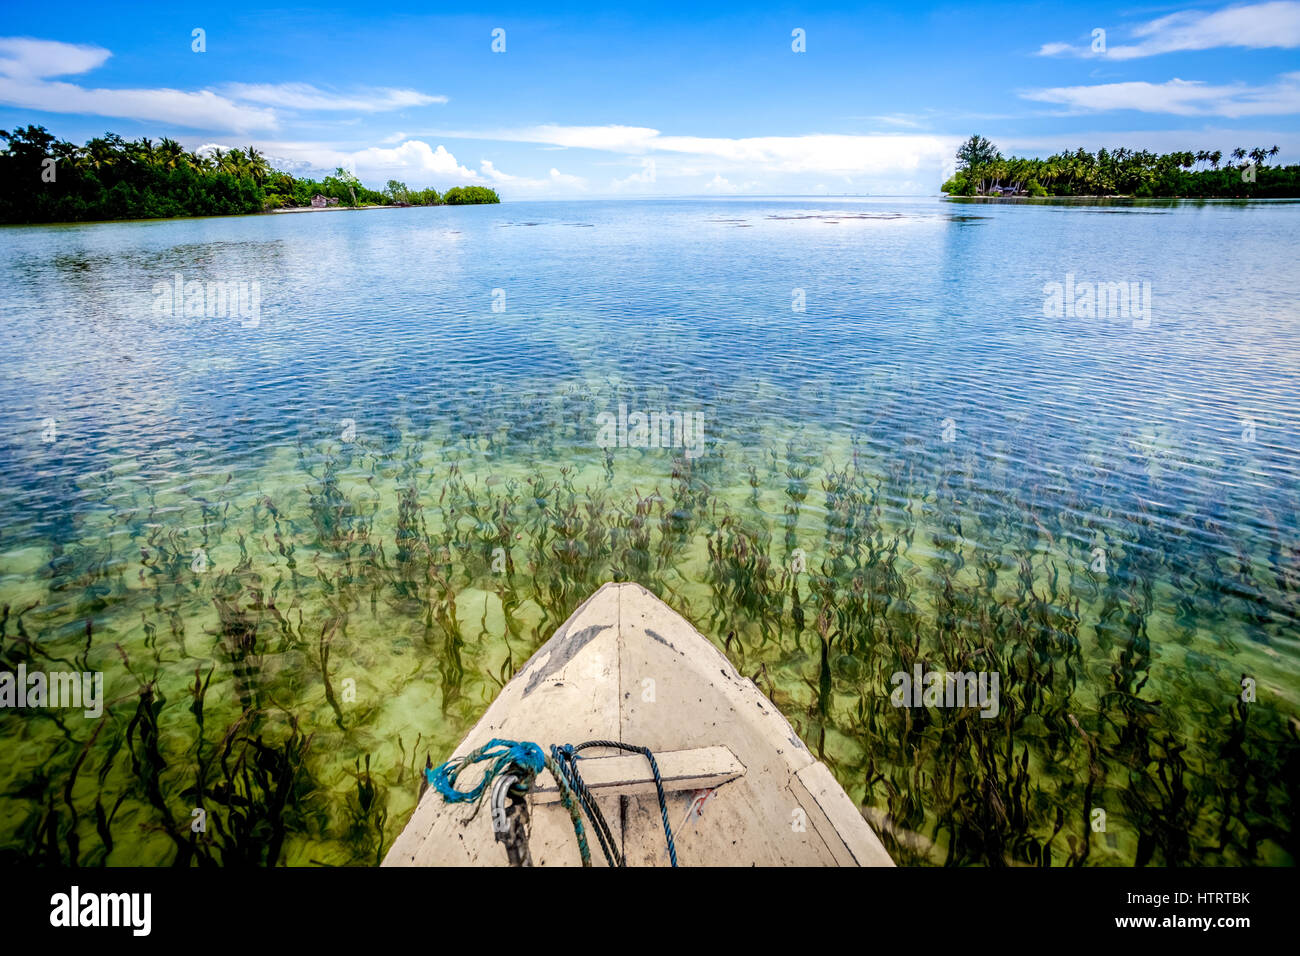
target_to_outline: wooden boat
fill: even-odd
[[[495,738],[551,746],[608,738],[651,748],[659,766],[679,865],[894,865],[877,836],[825,765],[816,760],[773,704],[689,623],[639,584],[606,583],[567,620],[505,687],[452,756],[461,758]],[[590,750],[578,764],[628,866],[669,864],[659,801],[648,761],[642,755]],[[464,803],[448,803],[430,787],[385,858],[384,866],[459,865],[507,865],[507,849],[494,835],[492,813]],[[580,865],[574,829],[550,772],[543,770],[528,797],[528,848],[533,865]],[[593,864],[605,863],[592,838]]]

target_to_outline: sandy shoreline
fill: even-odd
[[[268,210],[264,212],[275,214],[304,213],[339,211],[359,211],[381,209],[414,208],[395,205],[378,205],[346,206],[341,205],[318,207],[311,206],[303,207],[291,207]]]

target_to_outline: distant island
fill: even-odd
[[[957,171],[940,189],[950,196],[1104,197],[1233,198],[1279,198],[1300,197],[1300,166],[1272,167],[1265,163],[1279,152],[1279,146],[1233,149],[1228,166],[1219,167],[1224,158],[1222,151],[1171,152],[1163,154],[1119,148],[1091,153],[1082,148],[1043,159],[1014,157],[1004,158],[996,146],[984,137],[975,134],[956,151]]]
[[[320,181],[296,177],[273,168],[255,147],[199,154],[170,139],[127,141],[112,133],[89,140],[84,147],[53,137],[44,127],[30,126],[10,132],[0,130],[0,223],[36,223],[232,215],[324,206],[461,205],[500,202],[496,191],[482,186],[455,186],[440,195],[435,189],[411,190],[403,183],[391,179],[383,192],[365,188],[352,172],[340,168]]]

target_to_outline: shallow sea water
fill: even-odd
[[[103,671],[108,705],[99,721],[58,709],[0,710],[0,857],[91,865],[177,862],[364,864],[378,862],[415,804],[424,759],[444,760],[511,673],[604,580],[639,580],[688,617],[773,699],[867,814],[902,864],[1292,864],[1300,752],[1300,292],[1294,203],[1018,204],[806,199],[531,204],[0,229],[0,670]],[[891,704],[892,674],[922,668],[999,673],[1000,713]],[[630,411],[701,414],[705,440],[696,448],[599,447],[601,414]],[[182,281],[259,283],[260,319],[160,314],[155,286]],[[1045,316],[1044,285],[1150,282],[1150,316]]]

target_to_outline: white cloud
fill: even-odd
[[[1174,79],[1161,83],[1139,81],[1083,86],[1061,87],[1031,91],[1020,94],[1027,99],[1063,105],[1073,112],[1094,112],[1112,110],[1131,110],[1187,116],[1208,115],[1231,117],[1292,114],[1300,112],[1300,72],[1281,75],[1276,83],[1264,86],[1249,86],[1244,84],[1210,85],[1203,82]]]
[[[663,137],[656,141],[657,148],[667,151],[714,157],[747,167],[782,173],[828,173],[846,176],[915,169],[921,165],[947,155],[954,148],[949,138],[933,136],[874,134],[866,135],[810,134],[801,136],[782,136],[729,139],[693,137]]]
[[[544,179],[510,174],[497,168],[491,160],[483,159],[477,172],[463,164],[441,144],[435,147],[422,140],[408,140],[395,147],[346,150],[323,142],[280,142],[268,141],[256,144],[278,168],[293,169],[297,175],[314,176],[341,167],[352,171],[368,185],[381,184],[391,178],[401,179],[417,189],[432,185],[439,188],[470,183],[502,185],[514,192],[585,191],[589,185],[583,177],[563,173],[553,167]]]
[[[564,148],[580,148],[624,152],[642,152],[649,149],[659,135],[659,131],[650,128],[615,125],[599,126],[564,126],[548,124],[518,129],[493,131],[484,133],[465,133],[462,138],[468,138],[535,143]],[[449,137],[463,134],[448,133]]]
[[[371,147],[353,154],[353,161],[359,175],[364,171],[398,171],[422,175],[432,180],[445,180],[452,177],[461,180],[478,180],[479,174],[459,164],[455,157],[441,145],[434,148],[424,141],[409,140],[396,147],[390,148]]]
[[[488,183],[508,187],[512,193],[526,192],[587,191],[588,184],[584,177],[562,173],[553,167],[546,178],[533,178],[510,174],[497,168],[492,160],[482,159],[478,172],[467,167],[442,145],[434,146],[422,140],[409,140],[394,148],[341,149],[332,144],[315,141],[263,141],[252,144],[266,156],[273,167],[290,172],[299,177],[318,178],[341,167],[355,173],[366,185],[378,188],[389,179],[399,179],[416,188]],[[215,149],[229,150],[234,144],[208,142],[195,148],[198,153],[209,153]]]
[[[754,184],[748,182],[740,184],[733,183],[718,173],[704,185],[704,191],[708,193],[727,194],[735,194],[747,191],[752,188]]]
[[[260,84],[232,83],[225,86],[222,90],[235,99],[282,107],[306,110],[372,112],[447,102],[447,97],[430,95],[407,89],[382,88],[346,94],[329,92],[304,83]]]
[[[446,98],[407,89],[384,88],[345,93],[329,92],[304,83],[264,84],[231,83],[220,90],[186,91],[168,88],[136,89],[90,88],[50,78],[84,73],[103,65],[112,53],[101,47],[19,37],[0,37],[0,103],[21,108],[59,113],[82,114],[167,123],[190,128],[222,130],[241,133],[277,129],[280,122],[274,107],[320,111],[371,112],[446,102]]]
[[[1090,43],[1080,46],[1057,42],[1043,44],[1037,54],[1044,56],[1074,55],[1124,60],[1182,51],[1197,51],[1224,47],[1265,48],[1294,48],[1300,46],[1300,3],[1295,0],[1271,0],[1265,3],[1231,6],[1213,12],[1181,11],[1135,26],[1130,33],[1137,42],[1126,45],[1108,45],[1105,52],[1094,52]]]
[[[0,75],[17,79],[32,79],[83,73],[102,65],[112,55],[109,50],[96,46],[71,44],[55,41],[16,37],[0,37]]]
[[[616,191],[633,190],[654,184],[657,180],[658,173],[655,158],[647,157],[641,160],[641,167],[639,171],[621,179],[615,179],[610,186]]]
[[[238,104],[209,91],[187,92],[171,89],[90,89],[68,83],[39,80],[28,81],[0,75],[0,102],[21,108],[60,113],[84,114],[171,123],[184,127],[222,129],[237,132],[272,129],[278,125],[272,110]]]
[[[0,38],[0,103],[21,108],[60,113],[83,114],[164,122],[192,128],[216,128],[239,132],[272,129],[278,124],[272,110],[240,104],[210,91],[189,92],[172,89],[92,89],[61,81],[50,81],[48,77],[85,72],[103,64],[111,54],[103,48],[24,38]]]
[[[927,124],[919,118],[903,114],[888,114],[868,117],[869,119],[886,125],[911,129],[921,129]]]
[[[587,185],[586,180],[580,176],[560,173],[557,168],[551,168],[549,172],[549,182],[558,186],[577,189],[585,189]]]
[[[1038,55],[1043,56],[1055,56],[1073,54],[1083,55],[1080,51],[1087,52],[1089,48],[1077,48],[1066,42],[1052,42],[1043,44],[1038,51]]]
[[[480,164],[480,174],[493,183],[507,187],[513,192],[549,192],[557,190],[562,191],[586,191],[588,184],[583,177],[562,173],[552,166],[546,178],[536,178],[509,174],[496,168],[491,160],[483,159]]]
[[[462,165],[442,144],[435,147],[421,140],[409,140],[393,148],[372,147],[354,151],[342,151],[318,144],[278,144],[273,148],[290,156],[311,161],[316,165],[332,168],[340,166],[351,170],[364,180],[378,181],[405,176],[423,183],[446,184],[481,180],[480,174]]]
[[[652,128],[625,126],[564,126],[548,125],[509,130],[475,131],[442,131],[439,135],[454,138],[523,142],[635,154],[656,153],[675,154],[713,162],[701,163],[707,168],[723,161],[736,166],[782,173],[824,173],[840,175],[878,174],[913,169],[938,162],[955,150],[956,137],[910,134],[817,134],[738,138],[726,138],[666,135]],[[648,182],[644,168],[626,182]]]

